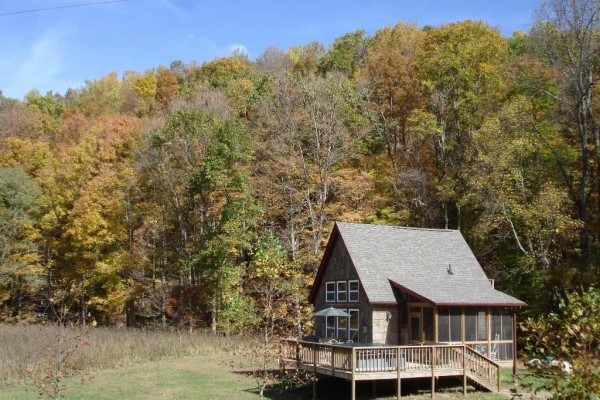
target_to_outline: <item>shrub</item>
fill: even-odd
[[[556,399],[598,399],[600,391],[600,290],[592,288],[586,291],[569,293],[560,303],[557,312],[542,316],[538,319],[527,319],[522,325],[526,338],[525,350],[530,358],[537,358],[543,361],[532,368],[532,373],[537,376],[545,378],[542,385],[539,389],[552,390]],[[574,370],[569,374],[565,373],[559,368],[552,368],[547,361],[551,359],[570,362]]]

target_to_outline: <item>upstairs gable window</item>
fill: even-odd
[[[349,300],[351,302],[358,302],[359,300],[359,281],[357,280],[352,280],[348,282],[348,286]]]
[[[326,282],[326,302],[335,302],[335,282]]]
[[[337,302],[346,302],[347,300],[347,282],[345,281],[338,281],[337,284]]]

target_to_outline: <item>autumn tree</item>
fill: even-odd
[[[71,99],[67,95],[67,109],[72,108],[78,109],[87,116],[96,116],[105,113],[118,113],[123,105],[122,88],[122,83],[115,71],[97,80],[86,80],[85,84],[82,88],[72,91]]]
[[[480,212],[470,234],[477,243],[486,243],[481,251],[487,254],[488,270],[500,286],[528,302],[533,313],[545,310],[552,301],[552,297],[570,278],[572,271],[568,261],[569,254],[564,250],[570,244],[578,224],[569,215],[570,201],[565,192],[561,190],[559,177],[551,154],[536,132],[538,122],[536,118],[539,111],[531,98],[520,95],[512,98],[493,116],[488,117],[473,135],[473,145],[477,153],[467,181],[470,188],[462,201],[477,207]]]
[[[124,192],[131,173],[132,151],[139,139],[138,119],[133,118],[108,116],[78,127],[84,131],[77,145],[67,146],[51,161],[50,170],[40,182],[44,190],[45,211],[40,223],[45,249],[45,267],[49,276],[48,299],[59,299],[58,292],[64,293],[78,314],[81,323],[86,324],[89,317],[116,323],[123,317],[124,289],[123,282],[125,277],[122,273],[124,266],[121,262],[120,251],[127,239]]]
[[[294,258],[303,257],[305,264],[312,270],[316,268],[316,260],[320,251],[332,209],[333,198],[343,195],[339,192],[341,176],[340,167],[349,159],[353,141],[358,135],[360,123],[356,109],[357,93],[353,84],[344,75],[332,74],[325,77],[311,76],[303,78],[297,75],[285,75],[273,81],[273,92],[262,101],[259,111],[261,117],[259,131],[262,147],[257,151],[258,173],[265,179],[262,194],[272,196],[263,200],[277,210],[278,218],[282,219],[281,228]],[[265,190],[272,187],[273,192]]]
[[[416,122],[424,134],[428,131],[435,158],[436,190],[437,200],[441,206],[441,226],[461,228],[461,206],[459,200],[463,193],[465,175],[472,158],[472,132],[480,126],[486,113],[493,111],[502,93],[501,67],[507,55],[507,44],[498,31],[482,22],[465,21],[428,30],[419,57],[419,76],[425,88],[427,97],[426,114],[421,114]]]
[[[589,282],[588,276],[597,276],[598,271],[591,267],[597,263],[597,239],[590,233],[592,226],[596,227],[600,182],[600,130],[598,123],[594,97],[594,88],[599,71],[598,52],[600,48],[598,33],[600,26],[600,2],[593,0],[579,0],[573,1],[549,0],[542,3],[537,12],[536,22],[531,31],[539,55],[556,68],[560,77],[558,81],[561,92],[556,94],[556,99],[561,109],[560,114],[565,121],[562,133],[564,139],[576,149],[576,157],[562,157],[552,143],[547,143],[556,153],[555,160],[562,174],[565,187],[576,208],[577,217],[581,222],[579,247],[581,254],[581,282]]]
[[[170,69],[162,68],[158,71],[156,79],[157,79],[156,85],[157,85],[155,97],[156,101],[164,107],[166,108],[176,97],[178,93],[179,89],[179,84],[176,76]]]
[[[293,70],[300,73],[301,75],[306,76],[316,73],[318,70],[319,63],[326,53],[325,47],[320,43],[315,41],[305,45],[299,46],[292,46],[288,51],[289,56],[293,66]]]
[[[380,211],[377,218],[388,222],[427,225],[431,224],[426,210],[431,209],[431,167],[428,166],[431,154],[422,138],[411,127],[411,120],[417,111],[424,106],[425,99],[416,68],[418,55],[422,45],[425,33],[414,25],[399,23],[394,27],[388,27],[377,31],[367,56],[364,68],[358,74],[358,79],[365,88],[365,93],[362,110],[370,125],[374,142],[370,145],[376,155],[378,147],[382,147],[387,157],[387,163],[391,168],[379,168],[378,180],[385,189],[385,197],[389,199],[388,204],[381,208],[391,208],[388,218]],[[384,187],[383,180],[389,182]]]

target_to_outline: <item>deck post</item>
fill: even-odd
[[[351,400],[355,400],[356,398],[355,388],[356,384],[355,379],[355,366],[356,354],[356,350],[353,346],[352,348],[351,369]]]
[[[512,329],[512,339],[513,347],[512,351],[513,357],[513,377],[516,376],[517,372],[517,336],[516,338],[517,332],[517,315],[514,309],[512,311],[511,309],[512,316],[512,320],[513,324]]]
[[[331,349],[331,375],[334,376],[335,376],[335,348],[332,344]]]
[[[400,400],[401,396],[401,350],[399,346],[397,349],[397,400]]]
[[[498,367],[496,367],[497,383],[497,390],[499,394],[501,390],[501,369]]]
[[[432,346],[431,349],[431,398],[434,398],[435,392],[435,346]]]
[[[463,344],[462,355],[463,376],[463,395],[466,396],[467,394],[467,380],[466,361],[466,345]]]
[[[316,349],[317,345],[313,343],[313,400],[317,400],[317,359],[316,353],[317,355]]]

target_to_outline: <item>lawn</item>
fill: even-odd
[[[132,367],[109,369],[80,377],[65,379],[64,399],[87,399],[91,400],[112,399],[228,399],[235,400],[254,399],[258,398],[252,391],[256,386],[254,380],[243,375],[232,372],[222,361],[220,356],[189,356],[177,359],[151,362]],[[2,388],[0,392],[0,399],[36,399],[35,385],[28,384]]]
[[[231,365],[239,365],[239,344],[244,342],[243,338],[218,338],[208,334],[179,334],[175,332],[150,332],[126,330],[94,329],[90,331],[74,330],[60,330],[54,327],[0,325],[0,399],[36,399],[44,377],[68,354],[60,368],[66,376],[61,382],[63,399],[229,399],[234,400],[257,399],[256,382],[243,371],[232,369]],[[471,391],[466,398],[462,394],[460,381],[442,382],[438,399],[498,400],[507,399],[506,395]],[[350,382],[324,377],[318,383],[318,399],[349,399]],[[357,385],[357,398],[362,400],[395,399],[395,382],[378,382],[375,395],[371,383],[360,381]],[[312,396],[311,385],[281,394],[277,387],[266,393],[269,400],[309,400]],[[422,382],[403,382],[403,399],[429,399],[429,379]],[[507,369],[503,374],[503,386],[507,394],[513,380]],[[45,394],[51,392],[46,385]]]
[[[227,399],[235,400],[258,399],[255,381],[244,374],[232,370],[224,364],[221,356],[189,356],[184,358],[162,361],[155,361],[132,367],[103,370],[83,377],[69,378],[65,381],[64,399],[87,399],[91,400],[112,399]],[[349,398],[350,388],[348,381],[326,378],[318,383],[318,397],[323,400]],[[374,400],[395,399],[393,383],[378,383],[377,395],[372,395],[372,386],[368,383],[359,383],[357,387],[358,398]],[[497,400],[506,399],[505,395],[476,392],[472,392],[465,398],[457,389],[446,388],[444,392],[435,395],[437,399]],[[33,385],[22,384],[0,389],[0,399],[37,399],[37,394]],[[311,398],[312,389],[308,387],[290,391],[283,396],[276,389],[266,396],[273,400],[285,399],[296,400],[307,400]],[[406,392],[404,398],[413,400],[430,398],[426,388],[429,382],[411,385],[406,382],[402,386]]]

